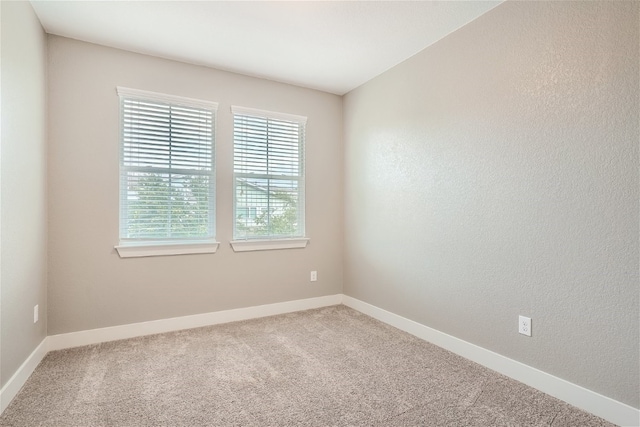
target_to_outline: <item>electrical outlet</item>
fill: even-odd
[[[523,316],[519,316],[518,331],[519,333],[530,337],[531,335],[531,318]]]
[[[310,276],[310,281],[313,282],[317,281],[317,271],[311,271]]]
[[[37,323],[39,319],[39,305],[35,305],[33,311],[34,324],[35,323]]]

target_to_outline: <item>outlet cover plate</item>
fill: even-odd
[[[519,316],[518,329],[519,333],[530,337],[531,335],[531,318],[523,316]]]

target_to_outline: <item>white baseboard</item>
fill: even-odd
[[[111,327],[48,336],[48,351],[52,351],[93,344],[136,337],[187,329],[269,316],[322,307],[341,304],[342,300],[342,294],[326,296],[236,309],[144,322]]]
[[[450,351],[509,377],[528,385],[615,424],[622,426],[640,426],[640,410],[529,366],[483,348],[382,309],[351,297],[343,295],[343,304],[383,322]]]
[[[41,361],[49,351],[167,332],[282,314],[334,305],[343,304],[379,320],[521,382],[618,425],[625,426],[640,426],[640,410],[627,405],[529,366],[382,309],[348,296],[340,294],[328,296],[187,316],[49,336],[43,340],[0,391],[0,415],[5,410]]]
[[[10,403],[24,385],[36,368],[46,355],[48,351],[47,346],[47,336],[42,341],[23,363],[0,391],[0,416]]]
[[[43,340],[0,391],[0,416],[9,405],[38,365],[49,351],[57,350],[123,339],[225,323],[275,315],[342,304],[342,294],[326,296],[229,310],[124,325],[49,336]]]

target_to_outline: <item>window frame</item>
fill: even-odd
[[[118,136],[119,162],[119,202],[118,227],[119,243],[115,248],[121,258],[192,254],[213,253],[217,251],[219,244],[216,240],[216,167],[215,163],[216,155],[216,123],[218,103],[209,101],[122,87],[116,87],[119,101],[119,115],[120,127]],[[123,238],[121,234],[124,208],[122,196],[124,162],[124,99],[138,99],[143,101],[210,110],[212,114],[211,133],[211,172],[207,174],[195,174],[209,176],[210,181],[209,198],[209,219],[212,236],[187,238]],[[162,169],[160,173],[166,173],[173,168],[169,167],[168,169]]]
[[[232,132],[233,154],[233,182],[232,231],[233,239],[230,243],[235,252],[282,249],[304,248],[310,240],[306,235],[305,189],[306,173],[305,161],[306,141],[306,127],[307,117],[303,116],[237,106],[231,106],[233,128]],[[238,179],[250,177],[252,173],[236,172],[235,163],[236,159],[235,155],[236,143],[235,137],[236,133],[236,116],[247,116],[262,119],[297,123],[300,127],[298,136],[299,144],[299,154],[298,175],[289,179],[298,183],[297,200],[297,216],[301,233],[296,235],[242,237],[237,235],[237,212],[238,208],[237,191]],[[259,179],[277,179],[288,180],[286,175],[280,176],[267,173],[253,175]]]

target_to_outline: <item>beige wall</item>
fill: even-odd
[[[345,96],[345,293],[631,405],[639,408],[639,280],[638,276],[639,4],[631,2],[506,2],[410,59]],[[517,315],[533,317],[533,338],[517,334]]]
[[[28,3],[2,2],[2,123],[0,241],[1,362],[0,385],[4,384],[47,333],[46,253],[48,249],[48,334],[54,334],[339,293],[343,292],[639,408],[640,404],[638,258],[639,11],[637,2],[506,3],[343,98],[334,95],[89,44],[49,35],[49,87],[47,93],[46,39]],[[118,85],[220,102],[217,137],[217,237],[222,244],[218,254],[128,259],[120,259],[113,248],[118,236]],[[230,104],[307,115],[307,229],[311,242],[307,249],[233,254],[228,244],[231,237],[231,125]],[[516,333],[517,314],[532,316],[534,337],[527,338]],[[32,308],[40,303],[41,322],[32,324]],[[309,283],[309,270],[319,270],[319,282]],[[48,94],[49,146],[45,149]]]
[[[1,4],[1,101],[2,115],[1,119],[0,188],[1,199],[0,222],[0,251],[2,255],[0,270],[0,303],[1,347],[0,386],[5,384],[29,355],[46,336],[47,326],[46,266],[47,214],[46,207],[46,37],[29,2],[3,2]],[[33,308],[37,303],[40,309],[40,321],[33,324]]]
[[[114,49],[49,35],[49,195],[49,335],[55,334],[340,293],[342,289],[342,98],[335,95]],[[221,244],[217,254],[120,259],[113,247],[118,243],[118,175],[119,107],[116,85],[219,102],[216,149],[217,183],[217,237]],[[231,104],[308,116],[306,146],[306,227],[310,243],[306,249],[234,253],[229,246],[232,230],[232,127]],[[318,270],[318,282],[309,283],[310,270]]]

